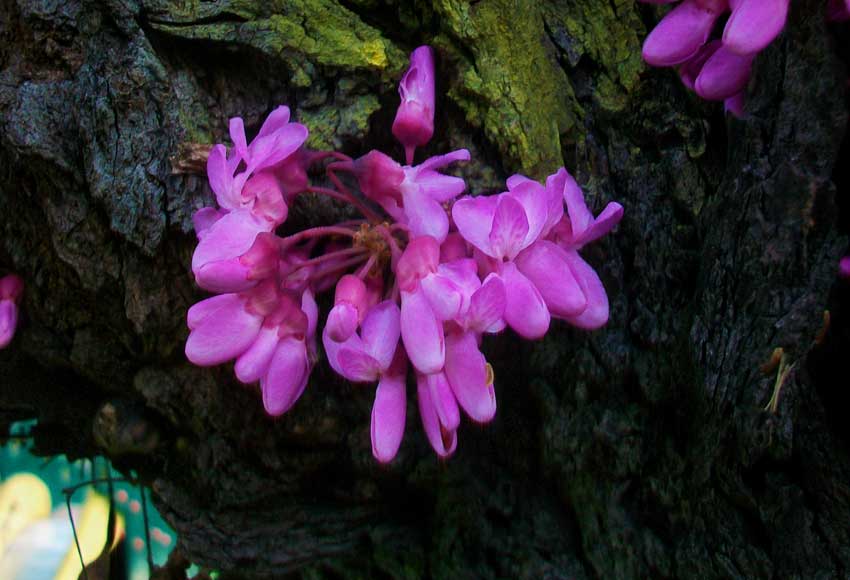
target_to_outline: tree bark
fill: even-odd
[[[420,2],[392,0],[229,0],[211,3],[170,0],[0,0],[0,265],[27,281],[21,327],[11,347],[0,352],[0,421],[37,416],[36,447],[40,453],[109,454],[121,469],[136,469],[151,486],[157,507],[179,534],[178,548],[189,560],[232,576],[497,578],[838,578],[850,575],[850,465],[846,378],[834,378],[848,352],[850,287],[835,280],[836,262],[846,247],[848,173],[841,145],[846,126],[844,44],[824,22],[821,0],[795,1],[784,34],[756,59],[745,120],[723,117],[721,105],[702,102],[682,87],[673,71],[644,68],[639,45],[661,10],[627,0],[503,0]],[[627,208],[618,231],[585,252],[610,293],[611,322],[591,334],[556,323],[544,341],[529,343],[507,334],[484,342],[485,353],[495,370],[499,412],[490,426],[463,425],[457,455],[442,463],[430,452],[411,396],[405,440],[394,464],[380,468],[371,457],[368,427],[373,390],[341,382],[321,360],[301,401],[278,421],[265,416],[257,389],[238,386],[230,366],[201,370],[184,360],[185,312],[205,295],[194,286],[189,266],[194,243],[191,213],[213,201],[204,174],[190,162],[193,146],[227,141],[227,118],[241,115],[254,130],[275,105],[287,103],[311,132],[309,145],[359,155],[374,147],[399,154],[389,131],[408,51],[425,42],[435,46],[439,55],[437,132],[427,154],[468,146],[475,161],[462,170],[473,192],[499,188],[515,170],[540,179],[564,165],[577,177],[597,210],[614,198]],[[334,209],[305,199],[296,203],[284,230],[330,219]],[[761,369],[779,346],[790,370],[771,409],[779,369]],[[833,322],[823,333],[825,309]]]

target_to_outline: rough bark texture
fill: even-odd
[[[27,282],[22,325],[12,347],[0,353],[0,421],[38,415],[37,450],[82,455],[107,451],[121,467],[137,469],[152,486],[157,506],[179,533],[179,549],[193,562],[237,576],[500,578],[846,578],[850,573],[850,465],[846,378],[831,378],[848,354],[848,287],[835,282],[836,261],[846,248],[839,211],[849,184],[839,158],[847,120],[839,39],[824,23],[821,0],[795,0],[786,32],[756,60],[747,121],[726,120],[719,105],[702,103],[685,91],[671,70],[647,70],[640,62],[640,42],[662,9],[625,0],[435,0],[229,0],[205,3],[170,0],[0,0],[0,267],[18,272]],[[195,369],[183,357],[185,309],[203,296],[191,281],[191,213],[212,200],[204,175],[171,171],[191,144],[225,141],[227,117],[240,115],[254,128],[275,105],[286,102],[311,130],[311,144],[357,155],[375,146],[398,152],[388,132],[408,51],[426,41],[439,49],[440,109],[432,152],[467,145],[477,161],[465,170],[474,191],[497,187],[516,169],[540,178],[565,164],[586,188],[596,209],[614,198],[627,208],[619,232],[585,252],[608,288],[613,313],[606,329],[588,334],[558,324],[542,342],[526,343],[505,335],[484,344],[496,372],[499,413],[489,427],[462,426],[457,456],[442,464],[430,452],[411,396],[406,437],[398,459],[387,469],[374,464],[368,441],[372,389],[342,384],[320,362],[306,393],[293,411],[276,421],[265,417],[258,394],[235,383],[231,368]],[[765,411],[777,374],[759,370],[779,346],[794,365],[774,412]],[[326,220],[328,207],[298,203],[290,223]],[[832,309],[832,327],[815,348],[827,307]]]

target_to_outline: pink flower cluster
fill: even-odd
[[[611,230],[623,216],[623,207],[612,202],[596,217],[591,213],[575,180],[562,168],[541,184],[519,174],[507,179],[507,190],[497,195],[458,198],[467,189],[464,180],[441,172],[446,166],[471,159],[468,150],[453,151],[412,165],[416,147],[426,145],[434,131],[434,55],[427,45],[413,51],[410,67],[400,83],[401,104],[391,130],[405,149],[407,166],[374,149],[356,160],[337,152],[309,151],[303,147],[308,129],[290,121],[286,106],[273,111],[249,144],[240,118],[230,120],[231,149],[216,145],[208,159],[208,176],[220,207],[199,209],[194,219],[199,242],[191,264],[198,285],[218,294],[193,306],[188,313],[187,358],[197,365],[208,366],[235,360],[235,375],[243,384],[259,381],[266,412],[277,416],[289,410],[304,390],[318,354],[319,313],[314,295],[334,288],[334,301],[320,333],[326,358],[334,371],[354,383],[377,383],[371,421],[372,454],[382,463],[394,459],[405,429],[409,366],[415,379],[419,412],[429,442],[441,458],[454,453],[462,409],[476,423],[490,422],[496,411],[493,371],[481,351],[482,336],[509,327],[526,339],[540,339],[556,317],[584,329],[596,329],[608,322],[608,297],[598,276],[578,251]],[[297,195],[321,194],[348,205],[362,217],[280,236],[276,235]],[[322,167],[334,188],[312,185],[307,174]]]
[[[0,349],[7,347],[10,343],[14,336],[18,320],[18,305],[20,301],[24,286],[23,281],[17,275],[9,274],[0,279]]]
[[[680,77],[685,86],[706,100],[725,101],[726,109],[738,117],[742,116],[745,92],[755,56],[775,39],[785,26],[790,0],[684,0],[663,18],[647,37],[643,47],[643,59],[652,66],[678,66]],[[731,11],[720,39],[711,39],[712,32],[718,19]],[[677,0],[640,0],[652,4],[669,4]]]

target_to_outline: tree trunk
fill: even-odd
[[[640,59],[641,41],[661,10],[629,0],[506,0],[411,2],[396,0],[107,0],[0,0],[0,265],[27,281],[21,326],[11,347],[0,352],[0,421],[37,416],[36,448],[40,453],[109,454],[121,469],[136,469],[151,486],[157,507],[179,534],[178,550],[193,562],[237,576],[500,578],[837,578],[850,576],[850,470],[847,379],[830,378],[848,355],[850,286],[835,282],[836,262],[845,249],[847,164],[838,162],[847,119],[844,93],[847,76],[821,0],[794,1],[785,33],[756,59],[745,121],[734,120],[686,91],[672,70],[647,69]],[[468,146],[474,159],[463,171],[473,192],[499,188],[515,170],[540,179],[564,165],[577,177],[597,210],[614,198],[626,207],[619,230],[584,253],[603,279],[611,300],[611,322],[591,334],[556,323],[544,341],[528,343],[508,334],[484,341],[484,352],[494,367],[499,410],[491,425],[461,427],[457,455],[442,463],[429,450],[412,396],[401,453],[389,467],[379,467],[370,455],[369,421],[373,390],[341,382],[321,360],[301,401],[278,421],[265,416],[257,390],[238,385],[230,367],[194,368],[183,355],[186,309],[204,296],[191,279],[192,212],[213,201],[195,146],[227,140],[227,118],[240,115],[254,129],[274,106],[287,103],[311,132],[310,147],[339,149],[355,157],[374,147],[400,154],[389,131],[397,103],[396,88],[410,50],[425,42],[437,48],[439,108],[430,154]],[[327,220],[332,209],[306,198],[297,202],[284,229]],[[780,368],[762,368],[780,346],[787,375],[770,406]],[[831,327],[824,333],[824,310],[832,309]]]

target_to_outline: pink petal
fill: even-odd
[[[740,55],[753,55],[768,46],[781,32],[785,25],[789,6],[789,0],[742,0],[733,12],[726,24],[723,35],[723,44],[725,49]]]
[[[279,260],[279,255],[277,239],[273,234],[262,232],[256,236],[253,244],[241,257],[225,260],[210,262],[201,266],[197,271],[195,277],[198,285],[210,291],[223,293],[244,291],[256,286],[259,282],[275,274]]]
[[[354,345],[349,341],[339,349],[336,357],[342,376],[353,382],[372,382],[378,379],[382,370],[378,361],[364,350],[361,344]]]
[[[490,255],[490,233],[499,201],[501,196],[480,196],[476,197],[466,197],[455,202],[452,208],[452,218],[459,232],[463,238],[484,253]]]
[[[244,306],[243,299],[237,294],[231,293],[214,296],[197,303],[190,307],[187,313],[187,325],[190,330],[194,330],[204,319],[222,309],[229,314],[233,310]]]
[[[466,317],[467,327],[477,332],[489,332],[496,327],[503,317],[506,305],[506,293],[503,281],[497,275],[491,275],[485,281],[483,285],[472,295],[470,307]]]
[[[549,200],[545,188],[535,181],[529,180],[519,184],[505,196],[515,199],[521,204],[528,226],[526,234],[520,245],[519,251],[537,240],[548,223],[549,209]]]
[[[441,424],[434,404],[432,400],[427,378],[417,372],[417,396],[420,415],[428,440],[434,450],[439,456],[444,458],[449,456],[455,451],[457,443],[456,430],[447,430]]]
[[[255,139],[264,137],[273,134],[285,126],[289,122],[290,116],[290,111],[288,107],[284,105],[281,105],[274,110],[268,115]]]
[[[750,77],[752,62],[754,55],[742,56],[735,53],[723,46],[718,50],[707,60],[695,82],[695,89],[698,95],[707,100],[723,100],[743,91]]]
[[[562,220],[564,213],[564,191],[569,174],[563,166],[554,174],[548,177],[546,183],[545,192],[547,203],[547,216],[544,228],[541,233],[541,237],[545,236]]]
[[[328,314],[326,325],[326,331],[331,339],[336,342],[342,342],[346,340],[355,332],[358,325],[358,313],[356,308],[349,302],[343,302],[334,306]]]
[[[695,90],[695,82],[706,61],[722,46],[722,42],[716,40],[708,43],[699,49],[696,55],[681,65],[679,72],[680,78],[685,86],[690,90]]]
[[[513,174],[505,181],[509,191],[516,189],[520,185],[524,183],[534,181],[529,178],[520,174]]]
[[[566,203],[572,234],[574,238],[580,238],[584,232],[593,223],[593,216],[586,204],[583,192],[573,177],[567,172],[563,192],[563,198]]]
[[[505,285],[506,295],[506,305],[504,317],[508,325],[521,336],[527,339],[539,339],[547,332],[550,322],[550,314],[545,302],[540,293],[532,282],[519,271],[513,263],[507,263],[503,269],[502,276]]]
[[[271,222],[276,225],[282,224],[288,216],[288,208],[283,196],[283,192],[277,179],[270,171],[264,171],[256,174],[246,182],[241,195],[246,200],[253,200],[251,211],[258,218]]]
[[[307,324],[305,336],[307,343],[308,353],[312,362],[316,362],[317,358],[316,334],[319,313],[318,308],[313,292],[308,288],[302,293],[301,302],[301,309],[307,319]]]
[[[609,305],[607,295],[599,277],[590,265],[585,262],[575,251],[567,251],[566,256],[570,267],[587,299],[587,306],[582,313],[574,317],[564,317],[568,322],[577,327],[590,330],[600,328],[607,323],[609,316]]]
[[[439,243],[432,236],[422,236],[412,239],[395,266],[395,273],[401,290],[412,291],[417,287],[420,280],[435,271],[439,263],[440,250]]]
[[[593,222],[583,233],[580,238],[580,244],[584,245],[602,237],[606,234],[620,222],[624,213],[624,208],[618,202],[610,202],[600,214],[595,218]]]
[[[352,341],[360,341],[356,334],[352,334],[348,340],[342,343],[334,341],[329,336],[328,330],[326,325],[322,335],[322,341],[327,359],[328,363],[335,372],[341,376],[344,376],[341,366],[338,359],[339,353],[343,346]]]
[[[217,365],[237,357],[249,348],[257,336],[264,318],[246,311],[242,300],[238,302],[227,302],[215,311],[202,318],[190,333],[185,348],[186,357],[193,363],[199,366],[210,366]]]
[[[248,150],[245,133],[243,120],[240,117],[230,118],[229,127],[230,136],[237,154],[244,159],[248,160]]]
[[[489,252],[484,252],[498,259],[508,258],[512,259],[523,249],[526,236],[529,232],[529,224],[523,207],[520,202],[509,196],[503,195],[500,199],[496,210],[489,235]]]
[[[440,203],[445,203],[452,200],[465,191],[466,187],[465,181],[461,178],[442,174],[435,171],[425,170],[427,171],[417,171],[414,184],[418,185],[423,195]]]
[[[425,374],[430,374],[440,371],[444,365],[445,351],[443,325],[435,316],[427,299],[422,291],[411,292],[402,291],[401,314],[400,320],[401,334],[408,357],[416,369]]]
[[[569,266],[565,251],[554,243],[549,241],[541,240],[522,252],[515,261],[517,268],[539,291],[551,314],[556,317],[563,318],[579,315],[587,306],[587,301],[578,282],[575,278]]]
[[[18,321],[18,307],[12,300],[4,299],[0,301],[0,349],[7,347],[10,343],[14,336]]]
[[[397,347],[400,336],[400,310],[394,301],[387,300],[380,303],[369,310],[363,322],[361,334],[365,349],[378,361],[381,372],[385,371],[390,365]]]
[[[495,392],[492,384],[487,384],[488,376],[485,359],[478,347],[477,341],[473,332],[451,333],[446,337],[446,367],[445,372],[452,390],[460,405],[472,420],[481,423],[486,423],[494,417],[496,410],[496,403]]]
[[[290,123],[275,132],[274,136],[264,137],[255,151],[252,143],[251,160],[253,169],[258,171],[281,162],[298,150],[308,137],[308,129],[303,125],[296,123]]]
[[[727,7],[726,1],[685,0],[664,17],[660,23],[651,31],[644,43],[642,52],[644,60],[652,66],[669,66],[679,64],[693,57],[707,40],[716,20]]]
[[[196,235],[200,241],[208,229],[221,218],[228,213],[226,210],[221,210],[211,207],[205,207],[198,210],[193,214],[192,219]]]
[[[453,232],[448,234],[447,238],[440,247],[440,262],[448,262],[468,258],[470,254],[467,244],[463,237],[457,232]]]
[[[261,381],[261,386],[265,410],[269,415],[278,416],[289,410],[301,395],[306,387],[310,368],[304,341],[289,337],[282,340],[275,352],[266,375]]]
[[[248,210],[239,210],[227,214],[211,226],[197,246],[193,255],[192,268],[195,273],[205,264],[212,262],[237,258],[249,250],[260,232],[269,232],[272,226],[269,222],[256,219]]]
[[[437,269],[438,275],[452,281],[458,290],[466,297],[471,296],[481,285],[477,270],[478,268],[474,259],[462,257],[453,261],[441,263]]]
[[[441,243],[445,240],[449,228],[448,215],[442,205],[437,201],[426,195],[416,187],[411,190],[405,189],[403,196],[404,211],[408,219],[408,225],[413,236],[431,236]]]
[[[260,380],[267,372],[272,359],[279,342],[277,328],[263,326],[253,343],[248,349],[238,357],[234,368],[237,379],[244,384],[249,384]]]
[[[724,100],[724,107],[725,111],[730,113],[735,117],[739,119],[744,118],[745,96],[745,91],[742,91]]]
[[[425,277],[421,281],[421,288],[427,298],[433,312],[437,319],[444,321],[450,320],[456,318],[460,313],[461,308],[463,304],[463,295],[457,285],[448,278],[440,275],[433,274]]]
[[[255,286],[257,282],[250,278],[250,269],[244,265],[237,259],[230,259],[209,263],[200,267],[195,275],[196,282],[200,287],[212,292],[222,292],[227,293],[240,292]]]
[[[416,167],[417,171],[426,171],[435,170],[456,162],[470,160],[470,152],[466,149],[459,149],[446,154],[431,157]]]
[[[460,415],[458,405],[447,379],[445,372],[441,372],[426,376],[432,403],[436,412],[441,425],[444,430],[453,431],[457,429],[460,423]]]
[[[233,192],[233,173],[235,168],[231,167],[227,160],[225,147],[219,144],[213,147],[208,157],[207,164],[207,171],[209,183],[212,190],[216,197],[218,204],[223,208],[231,210],[237,209],[240,205],[241,201],[239,196],[239,192]]]
[[[378,383],[371,415],[371,438],[373,455],[380,463],[388,463],[396,456],[403,437],[406,418],[406,388],[405,373],[384,375]]]

